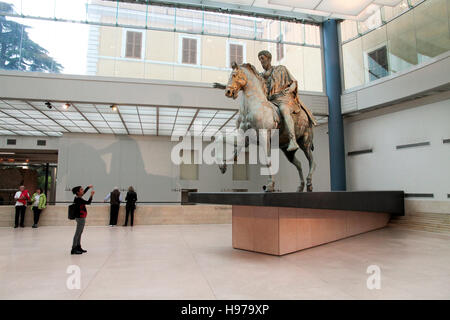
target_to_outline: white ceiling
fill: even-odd
[[[364,17],[360,15],[365,12],[363,11],[370,6],[390,6],[392,7],[397,5],[403,0],[220,0],[220,2],[237,5],[248,6],[258,8],[270,9],[284,11],[289,11],[329,18],[336,18],[358,20],[362,20]]]
[[[53,109],[49,109],[43,101],[0,100],[0,135],[54,136],[60,136],[65,132],[80,133],[138,135],[183,136],[189,131],[192,135],[203,135],[212,136],[219,131],[234,130],[238,111],[197,108],[162,107],[127,105],[119,105],[115,111],[109,105],[74,103],[66,110],[62,103],[52,102]],[[316,117],[319,123],[327,123],[327,117]],[[198,124],[204,130],[200,131],[195,131]]]
[[[318,23],[330,18],[364,21],[370,14],[366,12],[373,12],[383,6],[388,6],[393,7],[400,4],[403,0],[152,0],[150,4],[173,5],[184,5],[190,8],[202,9],[207,8],[236,11],[245,12],[250,15],[272,16],[276,19],[278,17],[293,18],[301,20],[311,21]],[[136,2],[145,3],[145,0],[118,0],[124,2]],[[117,0],[108,0],[112,2]]]

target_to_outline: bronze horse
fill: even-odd
[[[299,193],[304,190],[305,182],[301,166],[301,162],[294,156],[296,151],[287,151],[289,140],[288,133],[280,119],[280,114],[277,107],[267,99],[267,90],[265,81],[257,71],[253,65],[247,64],[238,65],[234,62],[231,69],[233,69],[228,82],[225,88],[225,96],[236,99],[240,90],[243,91],[244,96],[235,128],[245,131],[252,128],[256,130],[263,129],[279,129],[279,146],[289,161],[297,168],[301,183],[297,190]],[[296,140],[299,146],[303,151],[309,163],[309,172],[306,179],[307,191],[311,192],[313,190],[312,183],[312,175],[315,169],[315,165],[312,152],[314,150],[313,141],[313,129],[315,121],[312,115],[308,114],[302,106],[296,113],[292,114],[295,126],[295,130]],[[268,185],[264,186],[264,190],[270,192],[274,191],[274,182],[272,176],[270,176]],[[223,174],[226,170],[226,163],[219,165]],[[300,107],[302,104],[297,97],[292,99],[293,103],[299,102]]]

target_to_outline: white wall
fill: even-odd
[[[175,188],[197,188],[201,192],[218,192],[233,189],[247,189],[251,191],[262,191],[262,187],[267,181],[267,177],[259,175],[259,166],[250,164],[249,181],[233,181],[231,166],[229,166],[226,174],[222,175],[216,165],[200,164],[199,169],[199,181],[185,181],[179,179],[179,166],[173,164],[170,157],[172,148],[176,143],[171,141],[169,137],[78,134],[65,134],[60,140],[57,182],[57,201],[71,200],[73,196],[70,191],[73,186],[93,184],[98,192],[96,200],[100,200],[115,186],[126,189],[130,184],[136,188],[141,201],[180,201],[180,192]],[[314,140],[317,169],[313,179],[313,184],[316,191],[321,191],[329,190],[329,167],[327,125],[316,127]],[[275,177],[276,187],[284,191],[296,191],[299,181],[297,170],[288,162],[280,152],[280,173]],[[306,178],[308,168],[307,161],[300,150],[297,155],[302,162]]]
[[[58,150],[59,146],[59,137],[37,136],[23,136],[9,135],[7,136],[0,136],[0,148],[7,149],[22,149],[43,150]],[[7,139],[16,139],[16,145],[7,145]],[[38,140],[46,140],[46,146],[38,146],[37,143]]]
[[[344,123],[346,152],[373,148],[373,153],[364,154],[346,157],[347,185],[347,190],[403,190],[407,193],[434,193],[434,200],[448,200],[447,196],[450,192],[450,144],[443,144],[443,139],[450,139],[450,99],[447,92],[439,95],[397,105],[392,107],[370,112],[351,118],[347,118]],[[430,146],[417,147],[397,150],[396,145],[416,143],[430,141]]]

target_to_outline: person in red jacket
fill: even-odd
[[[94,187],[90,185],[84,189],[80,186],[74,187],[72,191],[76,196],[74,199],[74,203],[78,204],[79,206],[78,216],[75,218],[77,225],[75,233],[73,240],[73,244],[71,254],[81,254],[87,252],[86,250],[82,249],[81,244],[81,236],[84,229],[85,224],[85,220],[87,216],[87,212],[86,205],[91,204],[93,196],[96,192],[92,189],[90,197],[88,200],[84,200],[82,197],[89,189]]]
[[[27,202],[30,201],[30,196],[28,190],[27,191],[23,185],[19,187],[19,191],[17,191],[14,197],[16,201],[15,208],[15,224],[14,228],[17,228],[19,225],[19,216],[20,218],[20,227],[24,227],[25,212],[26,210]]]

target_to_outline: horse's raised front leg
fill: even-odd
[[[297,192],[302,192],[304,189],[305,183],[303,174],[302,169],[301,163],[295,156],[296,151],[287,151],[286,149],[282,149],[282,150],[289,162],[290,162],[296,167],[299,174],[300,181],[300,185],[297,190]]]

